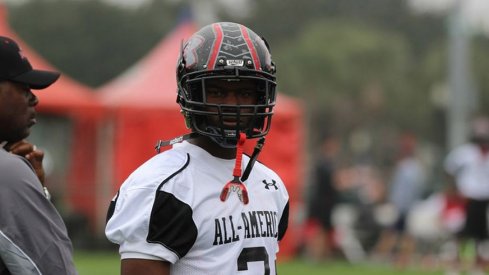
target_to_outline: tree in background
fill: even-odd
[[[181,4],[168,2],[156,1],[136,9],[127,9],[111,5],[95,0],[80,1],[64,0],[38,0],[28,2],[23,5],[11,5],[9,9],[9,21],[18,34],[48,60],[66,74],[89,86],[96,87],[105,83],[132,65],[148,52],[176,25],[181,8]]]
[[[447,79],[447,53],[446,22],[442,16],[416,14],[410,11],[405,1],[379,0],[316,0],[304,1],[298,4],[296,0],[248,0],[249,6],[238,18],[219,5],[215,5],[219,20],[237,21],[259,30],[274,45],[272,53],[277,61],[281,92],[301,97],[306,101],[311,119],[310,125],[331,125],[347,135],[357,130],[366,129],[379,144],[393,131],[401,128],[413,130],[420,138],[442,147],[445,139],[443,97]],[[36,0],[20,5],[9,5],[9,20],[14,29],[33,47],[64,73],[92,87],[100,86],[119,74],[141,58],[176,25],[181,10],[193,1],[157,0],[149,1],[140,7],[129,9],[106,4],[100,0],[75,1],[71,0]],[[487,37],[477,36],[473,44],[474,74],[480,93],[480,110],[489,109],[489,80],[484,76],[489,69],[489,61],[485,54],[489,45]]]

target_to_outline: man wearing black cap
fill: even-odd
[[[36,123],[36,114],[34,107],[39,103],[37,98],[30,89],[43,89],[49,86],[59,78],[59,73],[33,69],[26,57],[24,57],[16,42],[9,38],[0,36],[0,275],[15,274],[77,274],[72,260],[72,246],[64,223],[60,216],[49,199],[49,195],[41,182],[43,178],[42,161],[43,154],[33,146],[23,140],[30,135],[30,127]]]

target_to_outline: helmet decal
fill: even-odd
[[[256,70],[261,70],[261,66],[256,49],[254,45],[253,41],[251,41],[248,31],[245,26],[240,26],[242,34],[246,42],[248,48],[251,54],[253,61],[254,66]]]
[[[244,59],[252,59],[253,65],[256,70],[261,70],[261,64],[255,45],[256,41],[252,41],[248,29],[244,26],[231,23],[216,23],[212,25],[215,38],[211,54],[207,63],[207,68],[211,70],[215,68],[219,58],[224,58],[227,66],[244,66],[245,63]]]
[[[223,38],[223,31],[220,25],[216,23],[212,25],[215,37],[215,40],[213,45],[211,54],[207,63],[207,68],[210,69],[214,69],[215,67],[216,61],[218,57],[219,51],[220,50]]]
[[[194,67],[199,61],[197,52],[199,48],[201,48],[204,42],[204,38],[202,36],[196,35],[189,39],[186,45],[184,50],[189,52],[189,53],[186,57],[186,65],[189,69],[190,68]]]

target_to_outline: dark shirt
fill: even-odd
[[[337,191],[334,186],[334,166],[331,160],[325,157],[317,159],[312,180],[312,184],[310,192],[309,205],[309,217],[320,221],[326,229],[331,227],[331,213],[337,201]]]

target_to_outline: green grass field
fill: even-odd
[[[353,265],[343,262],[330,262],[318,264],[307,263],[300,260],[294,260],[276,264],[280,275],[393,275],[439,275],[443,272],[425,271],[413,269],[401,270],[388,266],[375,265],[371,264]],[[119,274],[119,258],[117,254],[106,252],[77,251],[75,254],[75,262],[80,275],[115,275]]]

